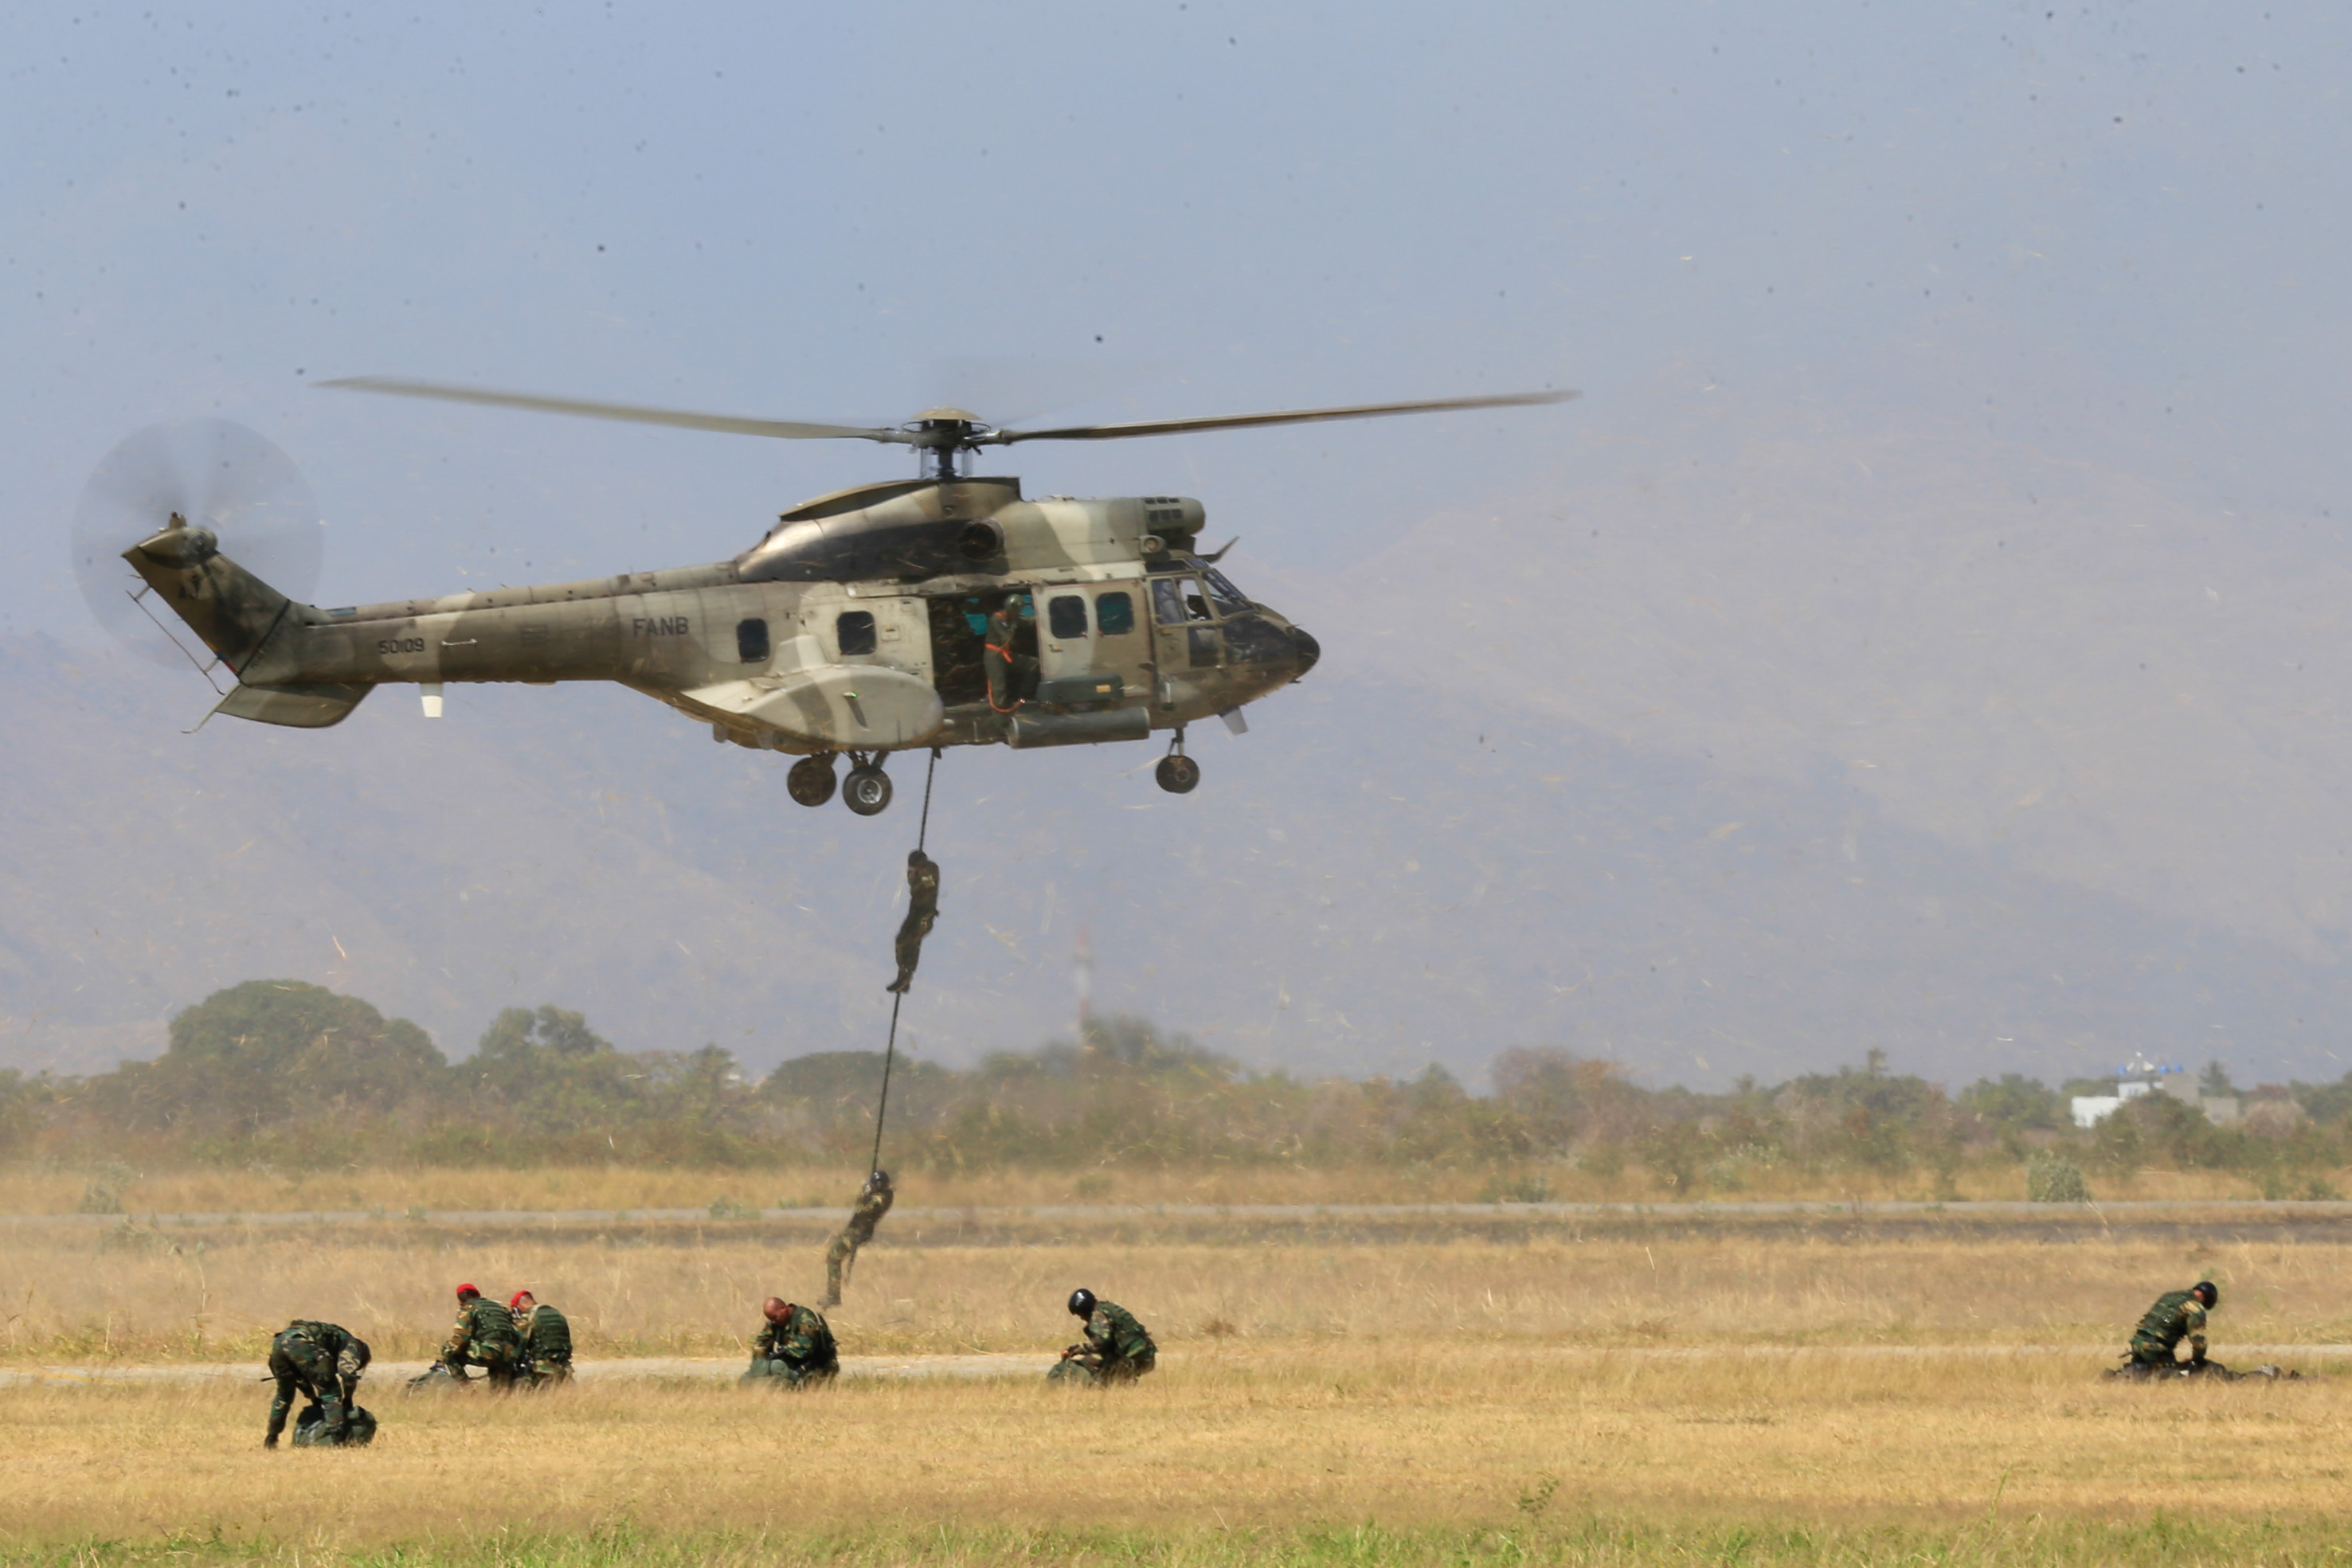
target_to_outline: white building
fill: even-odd
[[[2071,1103],[2074,1125],[2083,1129],[2092,1128],[2128,1101],[2150,1093],[2171,1094],[2203,1113],[2216,1125],[2231,1125],[2239,1121],[2242,1105],[2237,1096],[2203,1096],[2173,1081],[2183,1070],[2178,1066],[2157,1066],[2137,1051],[2130,1062],[2118,1069],[2114,1094],[2074,1097]]]

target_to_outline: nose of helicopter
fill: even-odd
[[[1305,630],[1294,626],[1288,630],[1295,647],[1298,667],[1293,680],[1302,678],[1315,667],[1320,657],[1319,642]]]

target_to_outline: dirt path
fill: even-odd
[[[2352,1221],[2352,1201],[2219,1199],[2062,1204],[2002,1201],[1701,1202],[1646,1204],[1569,1202],[1282,1205],[1060,1205],[897,1208],[891,1227],[1035,1224],[1131,1223],[1138,1221],[1299,1223],[1446,1219],[1588,1220],[1885,1218],[2034,1218],[2077,1217],[2109,1219],[2189,1218],[2202,1215]],[[0,1213],[0,1226],[111,1226],[128,1223],[161,1228],[411,1225],[481,1228],[775,1223],[826,1228],[839,1226],[852,1212],[846,1207],[406,1211],[324,1210],[100,1214],[70,1213]]]
[[[1910,1345],[1810,1346],[1646,1346],[1603,1348],[1552,1345],[1542,1347],[1557,1354],[1599,1358],[1663,1361],[1784,1358],[1911,1359],[1946,1357],[1975,1360],[2076,1357],[2089,1369],[2104,1369],[2115,1357],[2098,1348],[2077,1345],[1959,1346]],[[49,1385],[126,1385],[266,1383],[266,1375],[256,1363],[206,1364],[89,1364],[0,1368],[0,1390]],[[1054,1354],[1034,1353],[842,1357],[842,1376],[849,1380],[936,1378],[974,1380],[1039,1377],[1055,1363]],[[583,1383],[633,1381],[732,1382],[744,1369],[742,1358],[644,1357],[578,1363],[574,1375]],[[2230,1344],[2226,1361],[2240,1367],[2270,1361],[2312,1370],[2352,1356],[2352,1343],[2283,1344]],[[426,1369],[427,1362],[380,1362],[370,1368],[366,1386],[378,1396]],[[1160,1356],[1164,1364],[1180,1364],[1181,1353]]]
[[[257,1363],[145,1364],[93,1364],[0,1368],[0,1389],[45,1384],[79,1384],[100,1385],[266,1382],[268,1377]],[[1020,1353],[919,1356],[848,1356],[842,1359],[842,1376],[852,1379],[940,1377],[971,1379],[1042,1375],[1057,1359],[1049,1354]],[[577,1363],[574,1376],[583,1382],[672,1380],[730,1383],[745,1370],[743,1358],[645,1357]],[[428,1362],[379,1362],[371,1365],[363,1386],[377,1396],[427,1369]]]

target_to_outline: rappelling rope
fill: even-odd
[[[878,1170],[888,1092],[895,1057],[895,1040],[906,992],[895,992],[887,1047],[886,1061],[877,1115],[877,1126],[869,1171]],[[927,770],[925,789],[919,829],[918,852],[927,847],[928,820],[940,748],[932,747]]]
[[[936,747],[931,749],[927,771],[925,793],[919,829],[919,852],[927,848],[928,818],[937,765],[941,750]]]
[[[869,1163],[869,1172],[879,1169],[879,1157],[891,1071],[895,1052],[895,1040],[904,993],[895,993],[889,1030],[889,1040],[886,1050],[886,1062],[877,1118],[877,1127],[873,1151]]]

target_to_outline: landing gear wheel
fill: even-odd
[[[833,798],[836,788],[833,755],[825,754],[804,758],[793,764],[787,775],[787,789],[791,799],[799,805],[813,808],[822,806]]]
[[[1155,769],[1155,780],[1163,790],[1180,795],[1190,793],[1200,782],[1202,772],[1199,764],[1187,755],[1172,754],[1163,758]]]
[[[892,786],[887,776],[878,766],[862,764],[852,768],[842,785],[843,802],[855,813],[863,816],[874,816],[887,809],[892,798]]]

